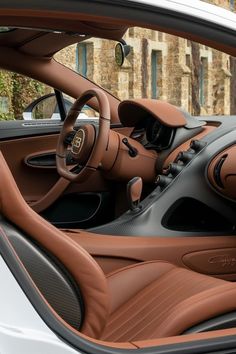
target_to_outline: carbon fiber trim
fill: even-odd
[[[69,324],[73,327],[78,330],[81,328],[83,317],[83,302],[81,294],[78,287],[68,273],[59,262],[55,258],[50,256],[43,250],[39,246],[35,244],[13,226],[9,224],[4,220],[0,220],[0,223],[14,248],[29,274],[42,294],[55,311]]]

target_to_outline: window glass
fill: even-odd
[[[47,94],[54,92],[53,89],[44,84],[37,81],[21,75],[11,72],[0,70],[0,120],[25,119],[29,119],[50,118],[51,115],[49,107],[53,100],[48,100],[42,104],[36,109],[28,108],[35,100]],[[48,105],[48,108],[45,106]]]
[[[33,106],[32,109],[29,110],[31,114],[31,119],[49,119],[51,118],[60,119],[60,116],[58,107],[57,103],[56,98],[55,96],[50,96],[44,99],[43,99]],[[27,112],[24,112],[24,120],[25,118],[25,113]]]
[[[61,119],[59,109],[53,88],[46,85],[45,84],[22,75],[12,72],[0,70],[0,120],[23,120],[46,119]],[[80,117],[85,118],[93,118],[99,116],[98,112],[86,105],[82,110]],[[75,99],[63,93],[63,95],[66,111],[68,112],[75,100]],[[73,62],[72,69],[76,71],[76,51],[73,58],[69,57],[69,61]]]
[[[64,49],[55,55],[55,59],[81,75],[95,82],[121,100],[136,98],[149,98],[163,100],[183,108],[193,115],[221,115],[236,114],[236,59],[226,54],[200,44],[175,36],[144,28],[134,27],[128,29],[123,39],[129,47],[129,52],[121,66],[116,62],[115,53],[116,41],[94,38],[90,38],[75,44]],[[48,97],[34,106],[34,101],[45,95],[53,94],[53,89],[44,84],[18,74],[0,70],[0,120],[21,119],[41,119],[60,118],[55,97]],[[85,107],[86,115],[93,117],[99,115],[88,107]],[[228,1],[226,7],[230,8],[235,5],[235,1]],[[67,95],[67,101],[74,102]],[[68,102],[67,107],[71,107]]]
[[[183,108],[193,115],[227,115],[236,113],[236,86],[235,82],[236,64],[235,59],[228,55],[208,47],[179,37],[148,29],[134,27],[127,31],[123,39],[130,47],[129,53],[125,59],[122,66],[118,65],[115,59],[115,49],[117,42],[103,39],[91,38],[67,48],[56,54],[56,59],[99,85],[110,92],[121,100],[136,98],[150,98],[163,100]]]

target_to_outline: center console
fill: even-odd
[[[214,117],[210,119],[205,119],[209,125],[215,125],[215,129],[201,139],[193,139],[186,149],[181,150],[172,160],[169,159],[168,164],[156,178],[156,188],[140,203],[139,208],[128,211],[112,222],[90,230],[92,232],[109,235],[151,237],[180,237],[234,235],[236,220],[236,149],[235,141],[236,135],[236,116],[226,118]]]

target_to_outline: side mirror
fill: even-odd
[[[48,94],[41,97],[35,100],[28,105],[24,110],[23,114],[23,118],[24,120],[43,119],[47,118],[48,119],[52,118],[53,115],[56,110],[57,103],[56,99],[55,94],[51,93],[53,94]],[[60,119],[59,113],[58,115],[57,119]]]
[[[115,59],[116,63],[118,66],[122,66],[124,62],[125,58],[126,57],[127,57],[130,52],[131,47],[129,45],[122,43],[117,43],[117,44],[115,48]]]
[[[54,93],[50,93],[40,97],[32,102],[24,109],[23,116],[23,120],[45,119],[55,119],[60,120],[61,118],[59,109],[56,96]],[[67,99],[64,99],[64,101],[66,112],[68,112],[72,105],[72,102]]]
[[[23,116],[23,120],[46,119],[50,119],[61,120],[61,116],[57,98],[54,92],[43,96],[37,99],[32,102],[24,109]],[[83,119],[98,119],[99,114],[89,106],[85,105],[80,113],[79,117]],[[65,110],[65,114],[68,113],[73,103],[69,98],[62,96],[63,101]]]

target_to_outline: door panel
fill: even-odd
[[[50,206],[65,191],[70,194],[71,184],[65,182],[58,174],[56,170],[56,166],[42,164],[37,163],[33,164],[32,159],[39,156],[47,156],[51,153],[51,160],[56,148],[58,138],[62,123],[55,120],[39,120],[35,121],[26,121],[0,122],[0,148],[6,160],[20,190],[25,199],[35,210],[39,212]],[[72,192],[104,191],[108,189],[109,185],[98,172],[94,174],[91,178],[85,182],[74,187]],[[121,128],[119,126],[115,128],[124,133],[129,134],[133,129]],[[78,120],[77,123],[84,124],[85,120]],[[94,121],[86,120],[86,123],[93,123]]]
[[[7,162],[19,188],[24,198],[33,209],[54,224],[59,227],[81,228],[93,226],[110,221],[113,216],[113,205],[109,191],[111,186],[98,171],[93,174],[83,183],[77,184],[73,184],[58,175],[56,165],[52,166],[40,165],[36,159],[37,165],[28,163],[35,156],[45,156],[49,154],[55,154],[58,134],[54,134],[29,136],[0,141],[0,148]]]
[[[7,162],[19,188],[26,201],[30,203],[35,202],[42,198],[55,184],[60,178],[56,170],[57,169],[39,169],[28,166],[25,162],[25,157],[31,154],[42,153],[55,149],[57,142],[58,134],[54,134],[50,135],[28,137],[4,141],[0,141],[0,148]]]
[[[55,120],[38,120],[34,121],[26,121],[0,122],[0,148],[7,162],[19,188],[24,198],[32,208],[58,227],[85,228],[108,222],[114,217],[114,200],[112,200],[112,184],[104,179],[102,173],[97,171],[88,178],[85,182],[78,184],[73,184],[58,175],[55,162],[55,154],[57,142],[62,123]],[[132,129],[122,128],[118,125],[116,128],[129,135]],[[78,119],[77,124],[85,124],[84,120]],[[94,123],[94,121],[86,119],[86,123]],[[84,214],[85,209],[87,214]]]

